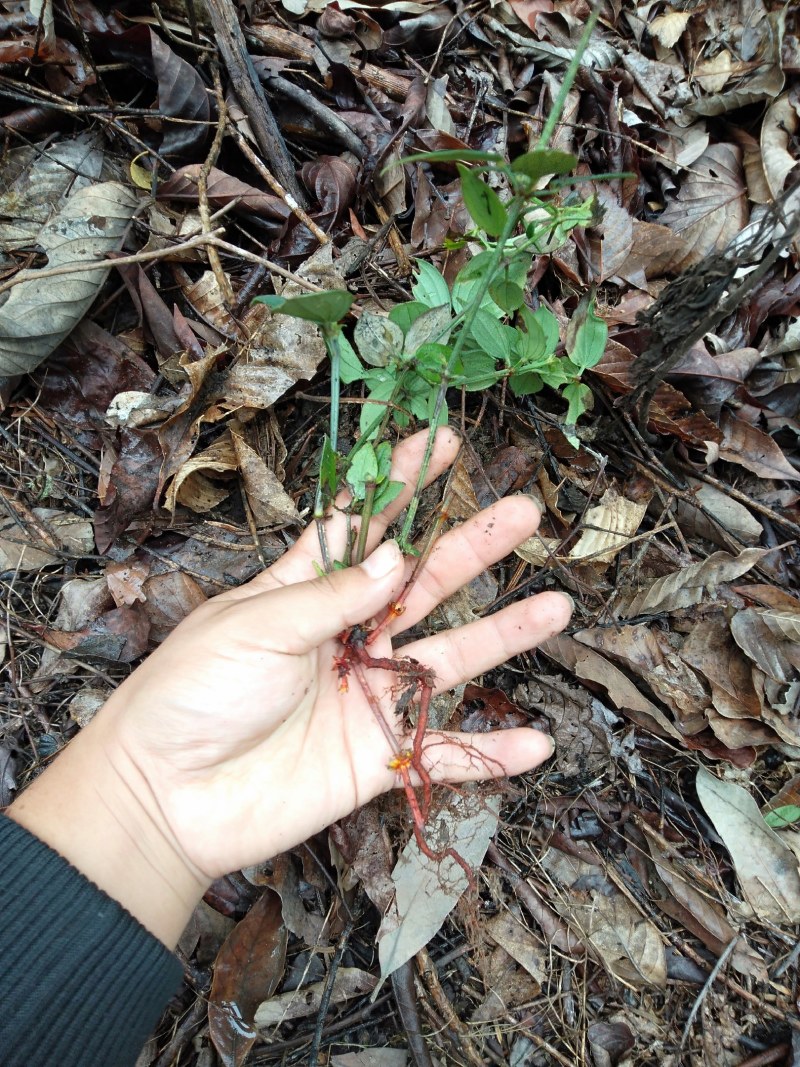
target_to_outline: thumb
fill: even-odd
[[[385,607],[402,586],[405,575],[404,559],[395,540],[390,540],[383,543],[359,565],[327,574],[316,579],[255,595],[240,603],[241,610],[261,632],[272,623],[275,632],[268,635],[270,647],[277,652],[296,655],[307,653],[348,627],[365,622]],[[243,626],[248,624],[248,619],[242,617]],[[267,609],[270,617],[265,619]]]

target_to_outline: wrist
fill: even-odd
[[[169,948],[173,948],[209,882],[187,860],[160,813],[157,798],[116,735],[113,720],[102,711],[9,808],[7,815],[46,843],[127,910]]]

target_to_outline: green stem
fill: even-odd
[[[543,149],[547,147],[550,140],[560,119],[570,90],[573,84],[591,36],[600,14],[599,4],[593,8],[588,19],[571,61],[567,69],[560,89],[537,143],[537,149]]]
[[[338,430],[340,406],[340,382],[341,350],[339,346],[340,327],[336,324],[326,324],[321,327],[323,339],[330,359],[331,371],[330,423],[329,440],[332,451],[336,454],[338,443]],[[324,572],[330,573],[332,568],[325,525],[325,514],[333,500],[326,500],[323,491],[322,478],[320,473],[315,500],[314,514]]]
[[[329,354],[331,367],[330,439],[332,450],[336,453],[338,446],[338,431],[340,408],[340,382],[341,350],[339,344],[340,327],[336,325],[332,327],[328,326],[323,328],[324,341]]]
[[[357,565],[361,563],[365,557],[367,540],[370,523],[372,517],[374,500],[376,489],[376,484],[373,482],[366,484],[365,491],[365,497],[361,512],[361,519],[355,555],[354,564]]]
[[[509,202],[507,218],[494,250],[491,261],[473,297],[447,363],[437,395],[426,446],[413,497],[410,502],[400,537],[400,547],[407,546],[429,468],[439,419],[444,403],[452,371],[460,355],[484,298],[496,276],[503,257],[505,245],[515,230],[524,209],[524,201],[515,197]]]

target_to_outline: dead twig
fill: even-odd
[[[203,233],[208,236],[211,231],[211,216],[208,198],[208,181],[209,175],[218,158],[227,125],[227,110],[217,64],[212,63],[212,72],[218,111],[217,127],[214,139],[205,160],[201,166],[197,181],[198,195],[198,207]],[[230,308],[234,300],[234,294],[228,277],[223,270],[218,251],[214,246],[209,244],[206,249],[210,265],[225,304]]]
[[[685,1025],[679,1047],[679,1052],[682,1052],[685,1046],[695,1019],[702,1004],[713,984],[726,962],[733,952],[739,940],[739,935],[736,935],[726,946],[716,962],[700,992],[694,1002],[691,1009]]]
[[[113,258],[83,261],[79,263],[66,264],[60,267],[46,268],[27,273],[21,272],[0,286],[0,294],[33,277],[39,279],[84,272],[88,270],[101,269],[138,264],[167,258],[175,253],[216,243],[217,237],[225,231],[220,227],[207,234],[203,233],[165,248],[125,256],[121,255]]]
[[[320,228],[291,194],[281,185],[259,157],[250,146],[245,138],[235,124],[231,124],[230,131],[240,150],[254,167],[265,182],[272,190],[287,206],[290,210],[309,230],[321,244],[329,243],[330,237]]]
[[[408,1040],[409,1048],[416,1067],[434,1067],[422,1031],[411,962],[407,961],[392,973],[391,980],[396,1003]]]
[[[219,50],[229,74],[234,91],[250,121],[255,137],[263,156],[271,161],[276,175],[284,187],[289,190],[301,206],[305,206],[305,197],[296,178],[294,165],[247,50],[240,24],[237,10],[231,0],[206,0],[206,8],[212,23]]]

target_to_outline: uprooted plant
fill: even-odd
[[[404,487],[391,479],[390,425],[403,430],[414,420],[430,427],[426,450],[398,540],[403,552],[417,554],[411,543],[412,529],[429,468],[437,427],[448,423],[447,390],[479,391],[504,381],[516,396],[534,394],[549,386],[568,402],[564,430],[577,447],[576,422],[591,404],[591,393],[580,376],[599,362],[605,348],[607,326],[594,312],[594,295],[582,298],[569,324],[562,349],[557,318],[544,303],[532,308],[526,302],[526,285],[534,257],[563,246],[573,228],[589,225],[595,214],[595,198],[577,193],[579,178],[569,177],[578,162],[573,154],[547,147],[597,18],[593,11],[537,146],[509,162],[497,154],[466,150],[432,152],[408,157],[401,163],[454,164],[460,176],[463,200],[476,226],[461,243],[475,253],[450,284],[430,262],[419,261],[409,300],[395,305],[387,316],[362,308],[349,341],[342,323],[353,312],[354,296],[341,289],[287,299],[275,294],[255,298],[273,311],[317,323],[330,356],[331,382],[330,427],[322,442],[314,512],[324,571],[363,560],[371,518],[390,504]],[[430,784],[422,754],[432,682],[430,670],[409,660],[375,660],[366,650],[381,624],[373,632],[358,627],[342,635],[343,655],[335,660],[344,686],[351,670],[356,676],[394,752],[391,765],[397,771],[412,809],[414,834],[421,851],[431,860],[450,855],[464,868],[465,864],[451,849],[436,854],[425,843],[423,831],[430,806]],[[396,671],[403,682],[397,710],[403,714],[415,702],[418,714],[411,749],[402,752],[366,679],[365,668],[378,666]],[[362,381],[367,393],[360,417],[360,438],[346,455],[339,452],[340,387]],[[348,488],[347,517],[359,516],[358,531],[348,538],[344,560],[331,560],[324,521],[344,484]],[[417,800],[411,781],[412,770],[422,786],[423,802]],[[389,617],[403,608],[390,604]]]

